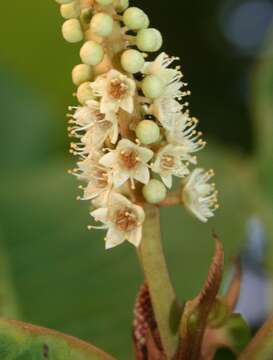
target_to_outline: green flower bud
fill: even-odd
[[[129,4],[129,0],[114,0],[114,6],[117,12],[122,12],[128,8]]]
[[[134,30],[138,30],[147,28],[149,25],[149,19],[147,15],[140,9],[136,7],[129,7],[125,12],[123,16],[123,20],[125,24],[129,29]]]
[[[62,27],[62,33],[65,40],[71,43],[75,43],[80,41],[83,40],[83,34],[79,20],[75,19],[70,19],[65,21]]]
[[[57,3],[62,4],[67,4],[72,2],[74,0],[56,0]]]
[[[113,0],[96,0],[96,1],[98,4],[106,6],[106,5],[110,5],[111,4]]]
[[[70,19],[79,17],[81,12],[80,5],[76,2],[74,1],[71,3],[61,5],[60,10],[62,17],[66,19]]]
[[[138,32],[136,39],[136,44],[138,48],[142,51],[149,52],[154,52],[158,51],[161,47],[163,42],[161,33],[156,29],[150,28],[148,29],[143,29]]]
[[[144,58],[142,54],[138,51],[133,49],[129,49],[124,52],[121,57],[121,63],[124,70],[130,73],[134,73],[133,74],[138,72],[143,68],[144,64]]]
[[[155,179],[151,179],[148,184],[144,186],[142,192],[145,199],[148,203],[153,204],[157,204],[161,202],[165,199],[167,194],[167,190],[163,183],[160,181]]]
[[[100,64],[103,59],[104,55],[104,51],[102,46],[96,42],[94,41],[87,41],[82,47],[80,50],[80,56],[83,63],[94,66]]]
[[[91,80],[93,76],[93,72],[92,68],[88,65],[84,64],[79,64],[74,67],[72,71],[72,79],[73,83],[77,86],[81,85],[83,83]]]
[[[112,17],[109,15],[105,13],[102,12],[95,15],[94,15],[91,21],[90,26],[91,31],[98,35],[102,37],[106,37],[110,35],[111,34],[113,30],[113,26],[114,22]]]
[[[163,82],[158,76],[154,75],[147,75],[142,82],[142,90],[145,96],[152,99],[155,99],[162,95],[164,91],[165,87],[164,83]]]
[[[137,137],[140,141],[143,144],[148,145],[157,142],[160,138],[160,129],[159,127],[154,121],[150,120],[143,120],[137,125],[136,132]]]
[[[92,90],[90,86],[90,82],[84,82],[78,87],[77,94],[77,98],[79,102],[83,105],[87,102],[86,101],[94,99],[94,96]]]

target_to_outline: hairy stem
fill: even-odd
[[[167,357],[167,359],[171,359],[174,355],[177,349],[178,343],[178,324],[181,314],[181,310],[177,302],[175,292],[171,283],[161,243],[160,224],[160,216],[159,209],[156,207],[148,204],[145,208],[146,218],[143,231],[143,237],[139,251],[139,255],[140,259],[148,286],[153,306],[154,312],[161,338],[161,341]]]

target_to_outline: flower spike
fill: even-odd
[[[205,173],[200,169],[191,169],[197,162],[196,154],[205,146],[201,132],[196,130],[198,121],[190,115],[186,98],[190,94],[184,81],[178,58],[159,51],[163,43],[162,34],[151,26],[149,18],[145,12],[139,8],[129,5],[129,0],[56,0],[61,6],[61,15],[66,19],[62,28],[64,38],[69,42],[83,42],[80,49],[81,63],[75,66],[72,72],[72,81],[77,88],[75,94],[79,103],[77,107],[70,107],[68,135],[74,139],[69,152],[79,157],[76,169],[70,172],[86,183],[82,189],[84,194],[78,198],[90,202],[92,207],[91,216],[96,220],[101,221],[108,230],[106,238],[106,247],[111,248],[127,240],[138,247],[141,241],[142,225],[145,216],[144,207],[146,203],[161,206],[171,193],[175,184],[174,177],[182,180],[182,204],[200,220],[204,222],[214,215],[214,211],[217,207],[217,193],[212,185],[207,184],[213,173]]]

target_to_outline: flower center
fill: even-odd
[[[163,155],[160,163],[162,168],[165,169],[172,169],[175,165],[175,160],[174,156],[165,154],[166,155]]]
[[[109,92],[110,96],[115,99],[118,100],[125,96],[127,92],[128,88],[127,84],[118,79],[114,79],[110,81]]]
[[[130,209],[129,208],[125,208],[117,211],[115,215],[115,223],[120,230],[125,231],[130,231],[134,230],[137,226],[137,217],[135,213]]]
[[[122,166],[123,166],[128,169],[133,169],[137,164],[139,160],[137,155],[138,155],[134,150],[130,149],[126,150],[122,150],[120,153],[120,159]]]
[[[95,183],[96,187],[101,188],[106,188],[108,185],[108,175],[107,171],[104,170],[99,168],[95,168],[97,169],[94,169],[92,176]]]

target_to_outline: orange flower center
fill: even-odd
[[[125,208],[121,210],[118,210],[115,215],[115,223],[120,230],[125,231],[130,231],[134,230],[137,226],[137,217],[135,213],[130,209],[129,208]]]
[[[137,155],[138,155],[134,150],[130,149],[126,150],[121,150],[119,158],[120,156],[121,165],[129,170],[134,168],[137,164],[139,160]]]
[[[127,92],[128,88],[127,84],[118,79],[114,79],[112,80],[111,80],[109,88],[109,93],[112,98],[118,100],[125,96]]]

